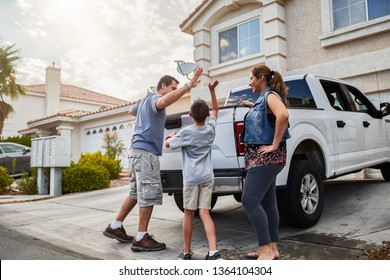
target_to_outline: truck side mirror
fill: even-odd
[[[380,106],[380,110],[382,114],[382,117],[386,116],[390,114],[390,103],[388,102],[383,102],[385,103],[381,103]]]

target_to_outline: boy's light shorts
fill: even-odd
[[[160,176],[160,165],[158,156],[151,153],[147,151],[140,149],[131,149],[129,158],[130,160],[131,171],[130,186],[130,195],[133,199],[137,200],[139,207],[143,207],[157,205],[162,205],[162,186]]]
[[[183,205],[184,209],[192,210],[203,209],[211,209],[211,201],[214,183],[213,181],[209,181],[195,186],[184,186],[183,191]]]

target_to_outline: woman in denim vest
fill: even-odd
[[[280,73],[270,70],[266,65],[260,65],[252,68],[249,85],[254,93],[258,93],[259,97],[255,103],[242,100],[240,103],[251,108],[245,117],[244,135],[245,149],[246,180],[242,196],[242,202],[247,212],[250,221],[255,230],[258,240],[259,250],[248,254],[247,258],[256,258],[260,260],[270,260],[279,258],[279,254],[277,246],[279,239],[279,216],[276,197],[276,176],[282,170],[286,163],[286,141],[290,136],[288,129],[288,112],[286,106],[287,88]]]

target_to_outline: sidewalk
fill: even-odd
[[[21,202],[28,202],[42,200],[53,198],[53,196],[47,195],[4,195],[0,196],[0,204],[18,203]]]

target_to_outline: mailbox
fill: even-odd
[[[39,194],[47,194],[49,187],[49,177],[50,179],[50,195],[62,195],[62,172],[61,167],[65,167],[70,166],[70,138],[61,136],[50,136],[46,137],[32,139],[31,167],[38,167],[38,172],[37,185]],[[49,174],[49,168],[50,170],[50,177]]]
[[[38,138],[32,139],[32,144],[31,167],[65,167],[70,166],[70,140],[68,137],[56,136],[50,136],[48,137]]]

